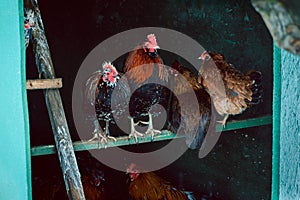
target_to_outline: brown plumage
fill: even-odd
[[[125,64],[123,70],[126,74],[127,72],[128,79],[134,80],[134,83],[139,85],[141,84],[151,77],[154,73],[154,69],[157,68],[158,72],[158,76],[161,80],[166,81],[168,81],[168,76],[169,72],[163,66],[163,61],[159,55],[157,54],[157,50],[158,48],[154,34],[147,35],[148,41],[143,44],[138,46],[132,51],[131,51],[126,59]]]
[[[211,53],[204,52],[200,57],[203,61],[202,65],[199,72],[199,81],[205,88],[210,95],[213,101],[215,107],[217,111],[220,115],[224,116],[224,120],[220,121],[224,126],[229,115],[233,115],[240,114],[252,105],[260,103],[262,100],[261,75],[260,71],[250,71],[245,75],[238,70],[231,64],[226,61],[224,55],[217,53],[209,52]]]
[[[131,166],[128,170],[128,172],[130,177],[130,181],[128,189],[129,195],[133,200],[188,200],[187,196],[184,192],[179,190],[174,187],[168,182],[163,179],[152,172],[141,173],[132,167]]]
[[[170,91],[163,86],[168,84],[169,74],[169,70],[164,66],[163,61],[156,50],[160,48],[157,44],[155,34],[148,34],[146,42],[138,46],[132,51],[129,54],[125,62],[123,70],[133,93],[130,100],[129,107],[130,116],[131,124],[131,132],[128,137],[134,137],[137,142],[137,138],[143,136],[143,134],[136,131],[135,129],[136,123],[134,122],[139,122],[144,124],[148,124],[148,128],[146,134],[153,136],[162,132],[154,129],[152,121],[153,113],[150,113],[150,108],[156,104],[160,104],[167,109],[168,99],[170,95]],[[142,122],[145,121],[145,116],[149,116],[148,118],[148,122]]]
[[[128,76],[128,79],[132,79],[138,86],[144,82],[152,76],[154,72],[154,69],[156,66],[159,72],[159,79],[167,81],[168,77],[168,73],[162,68],[163,62],[163,61],[160,56],[155,57],[153,58],[147,55],[143,49],[139,46],[136,49],[129,53],[129,54],[126,60],[124,68],[124,72],[126,72]]]
[[[174,77],[174,89],[175,97],[172,101],[172,107],[170,121],[173,126],[173,130],[172,131],[178,134],[185,135],[186,143],[189,148],[193,149],[200,148],[201,145],[210,123],[215,121],[211,119],[211,102],[210,97],[206,91],[202,89],[197,79],[197,76],[189,69],[183,66],[177,61],[175,60],[171,67],[177,71]],[[198,112],[194,109],[198,106]],[[192,101],[194,97],[195,101]]]

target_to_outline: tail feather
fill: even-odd
[[[250,105],[254,105],[258,104],[262,102],[263,93],[262,84],[262,76],[261,72],[257,71],[250,71],[246,74],[254,81],[253,83],[250,87],[250,88],[252,92],[252,100],[248,102],[246,102]]]
[[[86,104],[87,103],[92,105],[93,107],[95,103],[95,97],[96,99],[97,93],[98,93],[97,88],[99,81],[99,80],[101,76],[101,71],[96,71],[90,76],[86,82],[85,87],[85,96],[87,100]]]

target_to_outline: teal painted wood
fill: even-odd
[[[25,69],[25,55],[24,36],[23,29],[24,25],[23,16],[23,0],[11,0],[7,1],[2,1],[0,5],[0,20],[1,24],[0,39],[1,43],[0,52],[1,65],[0,70],[1,79],[0,84],[0,104],[1,108],[0,117],[0,165],[0,199],[14,199],[18,200],[31,199],[31,170],[30,153],[29,130],[28,111],[26,90]]]
[[[274,64],[273,71],[274,75],[273,94],[273,127],[272,148],[272,186],[271,199],[274,200],[278,200],[279,198],[279,172],[280,140],[280,120],[281,90],[281,51],[274,43],[274,51],[273,58]]]
[[[300,57],[290,53],[284,50],[281,50],[281,106],[280,119],[281,117],[280,126],[280,148],[279,189],[279,199],[285,200],[288,199],[300,199],[300,129]]]
[[[84,142],[85,141],[73,142],[74,151],[80,151],[96,149],[102,149],[108,147],[115,147],[136,144],[134,138],[129,139],[125,136],[123,137],[119,137],[116,142],[110,140],[107,145],[102,144],[98,144],[98,141]],[[253,127],[258,126],[267,125],[272,123],[272,116],[265,116],[256,118],[237,121],[229,121],[224,129],[221,125],[217,125],[216,130],[219,131],[223,130],[224,131],[234,130],[239,129]],[[178,136],[175,134],[168,131],[162,131],[162,134],[154,136],[153,141],[149,135],[143,138],[139,138],[139,143],[146,143],[174,139],[183,138],[183,136]],[[45,145],[43,146],[37,146],[31,148],[31,156],[36,156],[47,155],[56,153],[55,145]]]

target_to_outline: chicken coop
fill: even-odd
[[[0,8],[2,26],[1,37],[1,108],[1,129],[0,199],[98,199],[119,200],[142,199],[135,196],[149,192],[145,183],[137,182],[138,192],[133,190],[131,185],[134,180],[144,176],[136,172],[122,171],[102,161],[105,156],[111,161],[129,162],[129,158],[116,155],[119,151],[146,155],[172,144],[179,145],[174,149],[144,162],[161,163],[183,148],[183,153],[167,165],[155,168],[154,175],[149,172],[150,181],[161,185],[172,193],[176,190],[186,197],[163,197],[159,199],[176,199],[211,200],[216,199],[231,200],[244,199],[276,200],[300,199],[300,154],[299,150],[300,124],[300,89],[299,85],[300,71],[300,25],[298,9],[299,3],[293,1],[241,0],[226,1],[206,0],[169,0],[165,1],[93,0],[81,1],[12,0],[3,2]],[[143,42],[148,34],[156,34],[155,49],[143,47],[148,56],[158,53],[165,65],[171,66],[175,59],[192,72],[201,88],[205,87],[198,76],[199,66],[194,67],[188,56],[198,58],[203,50],[210,52],[218,52],[225,56],[227,62],[242,74],[255,71],[261,74],[260,85],[262,90],[261,100],[238,114],[230,114],[225,125],[218,123],[212,129],[219,134],[216,142],[204,156],[199,156],[202,148],[187,148],[184,135],[176,134],[168,125],[168,119],[153,114],[153,127],[160,125],[162,134],[128,138],[128,132],[121,131],[119,127],[96,122],[85,116],[81,118],[79,123],[88,128],[84,136],[79,133],[77,111],[76,102],[85,96],[86,84],[77,84],[79,73],[91,74],[101,67],[103,62],[111,61],[120,73],[130,51]],[[106,135],[96,135],[99,139],[91,140],[93,129],[98,126],[104,127]],[[196,49],[181,39],[181,37],[200,45],[202,49]],[[166,98],[167,112],[174,113],[169,98]],[[130,127],[128,116],[120,119]],[[129,32],[141,28],[143,35]],[[147,125],[152,124],[152,115],[149,114]],[[100,88],[99,83],[93,90],[93,96]],[[242,78],[232,84],[243,85]],[[132,121],[131,129],[139,124]],[[96,64],[82,70],[82,66]],[[157,199],[146,195],[143,199]],[[232,97],[238,96],[237,92],[231,92]],[[95,62],[89,62],[88,57],[94,58]],[[179,34],[174,39],[170,33]],[[152,72],[160,76],[161,71]],[[114,139],[107,137],[108,131]],[[204,138],[201,143],[208,144]],[[208,94],[206,101],[211,102]],[[156,46],[161,47],[156,52]],[[210,132],[205,128],[204,133]]]

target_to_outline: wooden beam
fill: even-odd
[[[135,145],[136,143],[135,139],[134,138],[130,138],[127,136],[117,137],[117,141],[108,141],[108,144],[105,145],[104,143],[98,144],[100,143],[96,140],[92,141],[77,141],[73,143],[74,150],[77,151],[81,151],[97,149],[101,149],[114,147],[130,145]],[[182,138],[184,137],[182,136],[178,136],[175,134],[171,132],[167,131],[162,131],[162,134],[154,136],[153,140],[150,136],[146,136],[142,138],[138,138],[138,142],[139,144],[146,143],[155,142],[173,139]],[[36,156],[47,155],[56,153],[56,151],[54,145],[43,145],[45,146],[40,146],[32,147],[31,150],[31,154],[32,156]]]
[[[129,139],[128,136],[121,136],[123,137],[118,137],[116,142],[112,141],[108,141],[108,144],[99,144],[98,141],[77,141],[73,143],[74,151],[80,151],[106,148],[122,146],[136,144],[134,138]],[[223,131],[227,131],[240,129],[271,124],[272,122],[272,116],[268,115],[266,116],[238,121],[229,121]],[[142,138],[138,138],[138,144],[147,143],[161,141],[175,139],[184,138],[184,136],[178,136],[172,132],[163,130],[162,134],[154,136],[153,141],[150,136],[146,136]],[[37,146],[31,148],[31,156],[36,156],[47,155],[56,153],[55,146],[53,145],[45,145],[43,146]],[[222,129],[221,125],[217,125],[216,131],[220,131]]]
[[[57,78],[53,79],[41,79],[27,80],[26,83],[26,89],[28,90],[45,89],[55,89],[62,88],[62,78]]]
[[[58,155],[66,188],[66,190],[69,199],[84,200],[85,198],[84,194],[81,180],[73,147],[65,115],[61,97],[58,89],[53,89],[49,90],[44,90],[45,99],[51,123]],[[29,17],[29,23],[33,23],[34,27],[32,30],[32,39],[33,49],[36,59],[36,63],[39,73],[39,75],[46,79],[51,79],[55,78],[54,68],[52,62],[49,48],[45,33],[40,11],[38,5],[37,0],[29,0],[25,2],[27,6],[25,9],[25,14],[28,19]]]

